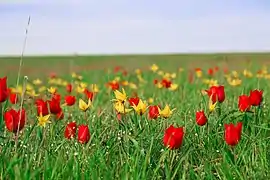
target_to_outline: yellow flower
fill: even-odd
[[[117,90],[114,91],[114,93],[116,100],[121,102],[124,103],[126,101],[127,97],[125,90],[122,88],[122,92],[121,92]]]
[[[33,80],[33,84],[36,85],[41,85],[42,83],[42,81],[41,80],[37,78],[38,79]]]
[[[170,108],[167,104],[162,111],[161,109],[160,111],[160,109],[158,106],[158,110],[161,117],[165,118],[169,118],[172,114],[175,109],[170,110]]]
[[[164,74],[164,72],[160,70],[159,72],[158,70],[158,75],[163,76]]]
[[[87,87],[87,83],[81,82],[80,85],[81,88],[85,89]]]
[[[183,72],[184,70],[184,69],[180,67],[178,70],[179,72]]]
[[[246,69],[243,71],[243,74],[244,76],[249,78],[253,76],[253,74],[249,71]]]
[[[77,78],[78,80],[82,80],[84,78],[80,75],[78,75]]]
[[[56,88],[55,87],[51,87],[47,89],[49,93],[53,94],[56,93]]]
[[[88,98],[88,102],[87,104],[84,100],[80,99],[79,100],[79,109],[84,112],[88,110],[92,104],[91,100],[89,99]]]
[[[119,82],[121,78],[118,76],[116,77],[115,77],[113,81],[118,82]]]
[[[117,101],[114,103],[114,107],[117,112],[121,114],[125,114],[131,111],[133,109],[128,109],[123,105],[125,104],[119,101]]]
[[[160,89],[163,87],[163,86],[161,82],[159,82],[155,85]]]
[[[85,88],[80,87],[82,86],[76,86],[76,92],[81,93],[83,93],[85,89]]]
[[[171,84],[171,87],[170,85],[169,90],[173,91],[177,90],[178,86],[178,84]]]
[[[97,84],[92,84],[91,87],[92,92],[96,93],[99,92],[99,88],[98,88]]]
[[[135,105],[132,106],[135,111],[137,112],[137,114],[141,116],[145,113],[147,109],[147,105],[140,99],[138,105],[137,106]]]
[[[42,127],[45,127],[47,123],[51,123],[51,121],[49,121],[50,115],[51,114],[49,114],[45,116],[41,115],[43,114],[41,112],[40,115],[36,118],[38,118],[38,125]]]
[[[227,79],[228,83],[232,86],[239,86],[242,82],[242,80],[241,80],[237,78],[238,79]]]
[[[153,98],[149,98],[148,101],[149,104],[151,104],[155,101],[154,100]]]
[[[208,85],[209,83],[210,88],[212,86],[218,86],[218,81],[213,79],[210,79]]]
[[[169,73],[165,73],[163,77],[165,79],[170,80],[171,74]]]
[[[130,82],[129,85],[130,88],[133,89],[137,89],[137,85],[133,83]]]
[[[137,75],[137,77],[140,83],[146,83],[146,82],[142,77],[141,75]]]
[[[31,91],[26,91],[26,93],[30,96],[35,97],[40,95],[36,93],[35,90],[29,90]]]
[[[77,74],[74,72],[71,74],[72,78],[77,78]]]
[[[210,113],[214,111],[216,106],[217,102],[214,103],[214,105],[211,99],[213,98],[209,98],[209,111]]]
[[[172,79],[175,79],[176,77],[176,73],[173,73],[170,75]]]
[[[122,81],[122,85],[124,86],[128,86],[129,84],[129,82],[125,80],[126,81]]]
[[[233,77],[238,78],[239,76],[237,71],[232,71],[232,75]]]
[[[196,70],[196,76],[199,78],[201,78],[203,74],[204,73],[200,70]]]
[[[155,64],[154,64],[150,67],[151,71],[155,72],[160,68]]]
[[[136,69],[135,72],[137,75],[141,74],[141,70],[140,69]]]
[[[26,86],[26,90],[29,91],[34,89],[34,87],[30,84],[28,83]]]

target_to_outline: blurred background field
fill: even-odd
[[[175,71],[180,67],[187,69],[193,69],[197,67],[206,68],[215,65],[222,67],[229,67],[229,70],[241,70],[245,68],[250,68],[255,71],[257,66],[266,65],[270,64],[270,53],[233,53],[229,54],[186,54],[156,55],[128,55],[94,56],[82,56],[78,55],[70,56],[28,56],[23,57],[22,75],[26,75],[32,78],[40,77],[38,78],[46,77],[49,73],[54,72],[61,76],[72,72],[93,71],[102,71],[108,68],[112,68],[116,66],[123,66],[128,70],[139,68],[144,69],[155,63],[164,70]],[[16,79],[19,66],[20,57],[1,57],[0,60],[1,65],[0,70],[0,76],[7,75],[10,80]]]

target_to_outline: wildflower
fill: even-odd
[[[92,103],[90,99],[88,99],[88,103],[87,104],[84,100],[80,99],[79,102],[79,109],[84,112],[85,112],[91,107]]]
[[[54,97],[52,97],[51,100],[48,101],[49,106],[51,114],[52,113],[53,114],[57,114],[62,111],[60,103],[60,101]]]
[[[256,90],[252,90],[254,91],[250,91],[249,100],[250,100],[250,104],[253,106],[259,106],[261,104],[263,97],[262,98],[263,92],[264,91]]]
[[[129,109],[124,106],[124,104],[119,101],[115,101],[117,102],[114,102],[114,107],[117,112],[117,113],[124,114],[125,114],[131,111],[133,109]]]
[[[245,95],[240,95],[242,96],[239,96],[238,102],[238,106],[239,110],[243,112],[248,111],[249,111],[251,105],[249,96]]]
[[[149,106],[148,117],[150,119],[157,119],[159,115],[159,110],[158,106],[154,105],[153,106]]]
[[[69,123],[68,123],[65,129],[64,134],[65,138],[70,139],[74,137],[75,137],[77,125],[76,126],[76,122],[71,122]]]
[[[137,105],[133,104],[133,106],[132,106],[135,111],[136,111],[138,115],[142,116],[146,111],[147,109],[147,105],[140,99],[138,104]]]
[[[87,125],[80,125],[78,128],[78,140],[81,144],[85,144],[89,142],[90,138],[90,134],[89,129]]]
[[[170,108],[167,104],[162,111],[161,109],[160,111],[160,109],[158,106],[158,110],[161,117],[165,118],[169,118],[172,114],[175,109],[170,110]]]
[[[37,78],[38,79],[33,80],[32,84],[33,83],[35,85],[41,85],[42,83],[42,81],[41,80]]]
[[[47,89],[49,93],[53,94],[56,93],[57,89],[55,87],[51,87]]]
[[[225,140],[228,145],[233,146],[237,145],[241,138],[242,124],[242,122],[238,122],[237,125],[231,124],[233,123],[223,125],[225,126],[225,131],[224,136]]]
[[[17,111],[13,109],[7,110],[4,114],[5,125],[8,131],[15,133],[23,129],[25,125],[26,115],[25,110],[23,109]]]
[[[207,117],[205,115],[204,111],[197,111],[196,114],[196,123],[200,126],[202,126],[206,124],[207,122]]]
[[[130,106],[134,106],[133,105],[137,106],[140,100],[140,98],[136,97],[131,97],[133,98],[129,98],[129,100],[128,100],[130,104]]]
[[[47,123],[51,123],[51,121],[49,121],[50,115],[51,114],[49,114],[45,116],[41,115],[43,114],[41,112],[40,115],[36,118],[38,118],[38,125],[42,127],[45,127]]]
[[[65,102],[67,106],[73,106],[74,105],[76,100],[75,96],[67,95],[65,98]]]
[[[122,88],[122,92],[121,92],[117,90],[114,91],[115,96],[116,100],[121,102],[124,103],[126,101],[127,97],[125,90]]]
[[[151,71],[155,72],[160,68],[155,64],[154,64],[150,67]]]
[[[72,91],[72,87],[73,89],[72,84],[71,85],[70,83],[66,85],[66,91],[69,93],[73,92]]]
[[[212,98],[209,99],[209,105],[208,103],[209,107],[209,111],[210,113],[214,111],[216,107],[217,103],[218,102],[212,103],[214,102],[210,99]]]
[[[45,116],[49,114],[49,112],[48,108],[47,101],[45,101],[41,99],[37,99],[35,103],[37,110],[37,115],[41,114]]]
[[[208,90],[206,90],[206,91],[208,95],[214,104],[217,100],[218,101],[221,103],[225,100],[225,95],[224,86],[213,86]]]
[[[4,102],[8,98],[8,94],[7,81],[7,77],[2,77],[4,78],[0,78],[0,103]]]
[[[183,127],[174,127],[172,124],[170,127],[166,129],[164,135],[163,140],[164,146],[165,146],[171,149],[172,151],[172,149],[176,149],[180,148],[181,144],[182,145],[184,134]]]

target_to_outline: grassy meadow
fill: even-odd
[[[136,180],[149,179],[226,179],[230,180],[265,179],[270,178],[270,111],[269,107],[270,77],[270,54],[264,54],[256,53],[248,54],[149,55],[93,56],[24,57],[21,71],[19,85],[16,84],[19,68],[20,57],[0,57],[0,96],[2,111],[0,123],[0,179],[94,179],[132,179]],[[241,122],[242,129],[236,133],[233,128],[227,131],[229,137],[225,136],[226,126],[230,123],[236,124]],[[199,123],[195,112],[203,112],[206,123]],[[209,94],[206,90],[211,91],[211,87],[218,87],[223,85],[225,94],[216,90]],[[262,90],[262,100],[256,95],[252,96],[249,91]],[[4,76],[7,76],[8,91],[2,82]],[[71,122],[75,122],[76,126],[71,131],[67,131]],[[261,101],[256,105],[250,101]],[[172,124],[175,129],[167,130]],[[42,100],[47,106],[40,105]],[[72,95],[74,102],[69,102]],[[153,105],[159,110],[152,110]],[[22,109],[26,113],[23,118]],[[240,100],[241,95],[247,95]],[[240,108],[239,101],[243,104]]]

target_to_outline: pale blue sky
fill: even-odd
[[[210,52],[233,51],[265,51],[270,50],[270,0],[76,0],[52,0],[20,1],[10,0],[8,1],[0,1],[0,20],[1,24],[0,43],[0,55],[20,54],[21,52],[28,15],[31,15],[31,22],[26,50],[25,54],[65,54],[82,53],[86,54],[143,53],[184,52]]]

